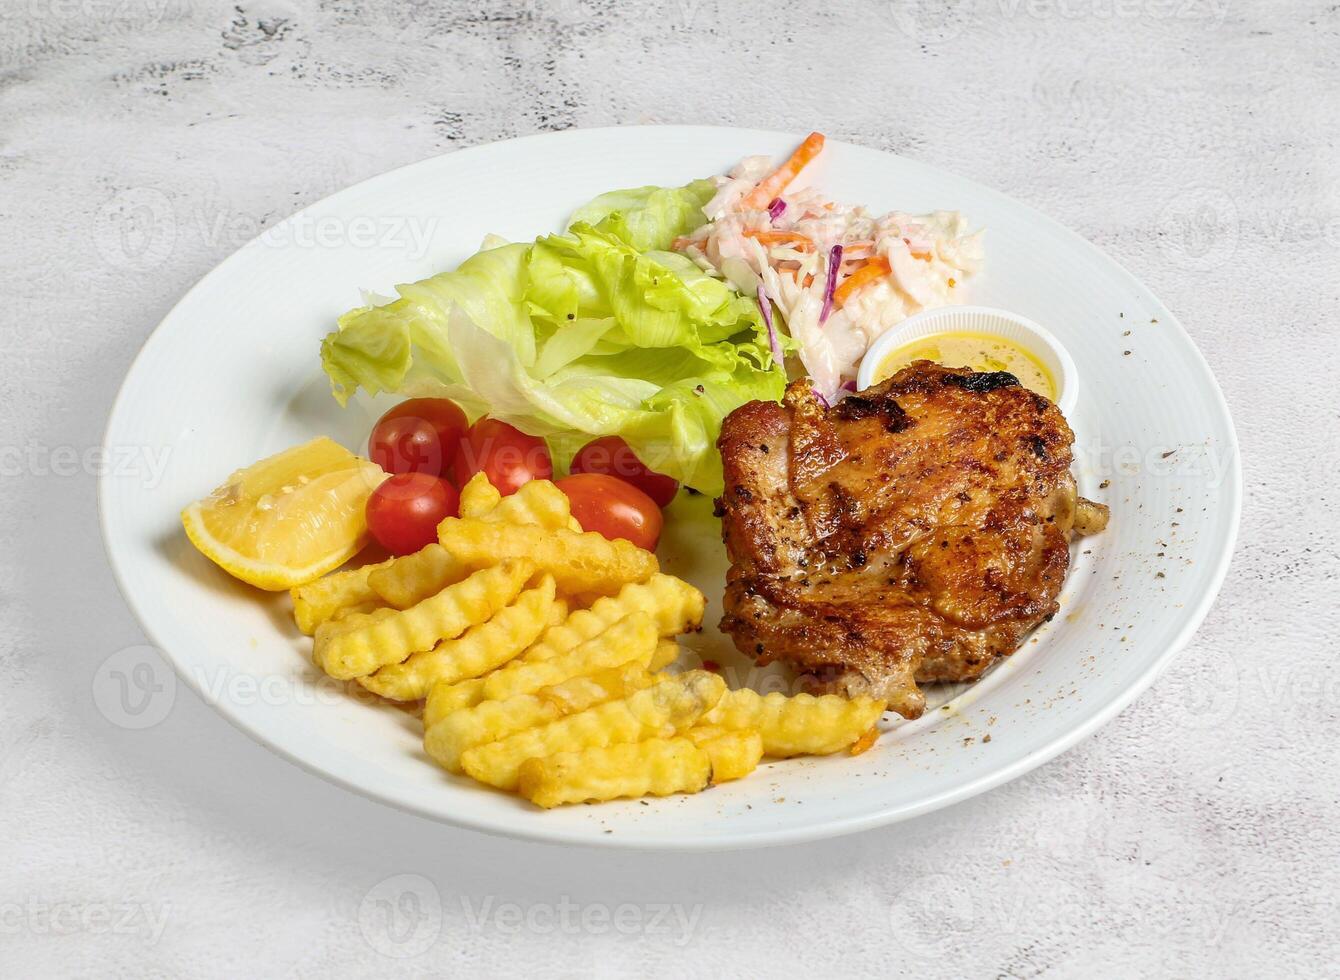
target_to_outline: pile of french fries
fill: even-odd
[[[460,515],[439,525],[437,542],[412,555],[333,574],[292,591],[296,625],[314,639],[314,661],[331,677],[352,682],[392,702],[423,702],[424,749],[446,770],[522,796],[539,806],[691,792],[750,774],[763,758],[864,750],[874,742],[883,701],[729,691],[720,676],[706,670],[675,670],[681,650],[675,637],[700,629],[706,600],[695,587],[659,571],[656,556],[629,543],[583,532],[571,515],[567,497],[550,481],[532,481],[504,499],[481,473],[461,491]]]

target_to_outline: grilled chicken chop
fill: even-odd
[[[791,384],[782,404],[755,401],[735,410],[724,422],[719,444],[724,462],[725,492],[717,503],[731,564],[721,625],[741,650],[763,663],[784,660],[800,669],[813,689],[884,698],[904,717],[919,717],[926,701],[916,682],[970,680],[1016,649],[1030,630],[1054,615],[1068,565],[1070,533],[1102,530],[1108,509],[1078,498],[1070,466],[1073,434],[1056,405],[1022,387],[1008,372],[980,373],[919,361],[879,384],[826,409],[804,380]]]

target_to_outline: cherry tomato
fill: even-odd
[[[596,531],[610,539],[623,538],[644,549],[654,550],[661,534],[663,519],[660,509],[648,495],[620,478],[604,474],[585,473],[573,475],[559,480],[555,483],[569,498],[573,515],[585,531]]]
[[[670,477],[654,472],[641,462],[624,440],[616,435],[596,439],[579,450],[570,466],[572,474],[593,473],[615,476],[633,485],[647,495],[660,507],[666,506],[675,497],[679,483]]]
[[[369,439],[369,457],[389,473],[423,473],[433,476],[446,475],[450,470],[462,439],[468,428],[468,420],[463,411],[451,400],[439,398],[418,398],[405,401],[384,414],[374,427]]]
[[[455,460],[454,471],[457,485],[463,487],[475,473],[482,471],[502,496],[508,496],[532,479],[551,479],[553,472],[552,460],[545,441],[541,438],[527,435],[509,424],[485,416],[476,421],[461,444]]]
[[[393,555],[411,554],[436,541],[436,527],[444,518],[459,516],[459,494],[455,487],[444,479],[421,473],[407,473],[392,476],[381,483],[370,496],[366,508],[366,519],[370,532],[380,545]]]

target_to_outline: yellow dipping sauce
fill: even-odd
[[[874,381],[881,381],[917,360],[929,360],[948,367],[966,367],[979,372],[1007,371],[1015,376],[1024,387],[1055,401],[1058,392],[1052,374],[1033,353],[1019,345],[998,335],[963,331],[953,331],[918,339],[890,352],[879,366]]]

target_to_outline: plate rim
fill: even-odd
[[[869,812],[828,818],[810,824],[745,832],[729,839],[673,834],[647,839],[613,833],[593,838],[588,831],[539,822],[519,828],[494,826],[468,813],[447,813],[359,784],[333,771],[321,768],[252,729],[235,705],[209,696],[196,676],[174,657],[151,624],[151,617],[128,586],[128,571],[115,551],[109,517],[113,483],[108,472],[99,475],[96,497],[102,545],[119,592],[145,636],[182,681],[207,705],[254,742],[303,770],[368,799],[440,823],[504,838],[552,844],[639,851],[727,851],[786,845],[849,835],[920,816],[976,796],[1024,775],[1065,752],[1101,728],[1142,695],[1185,648],[1210,611],[1224,584],[1240,532],[1244,486],[1241,448],[1232,414],[1220,384],[1203,353],[1174,313],[1124,265],[1094,243],[1026,201],[948,169],[886,150],[830,138],[830,143],[886,157],[961,182],[978,191],[1000,197],[1116,270],[1130,287],[1161,309],[1160,321],[1177,330],[1207,382],[1213,405],[1223,422],[1231,464],[1222,505],[1228,508],[1227,533],[1193,608],[1184,609],[1185,621],[1167,646],[1134,681],[1102,703],[1092,714],[1020,759],[914,803],[873,808]],[[354,182],[300,208],[227,255],[194,282],[159,320],[129,363],[109,409],[100,447],[106,452],[127,405],[133,378],[153,347],[163,342],[163,325],[240,255],[277,229],[341,195],[440,160],[506,145],[569,139],[576,135],[632,131],[681,132],[688,138],[716,133],[750,133],[775,140],[796,139],[795,132],[720,125],[639,125],[580,127],[486,142],[413,161]]]

